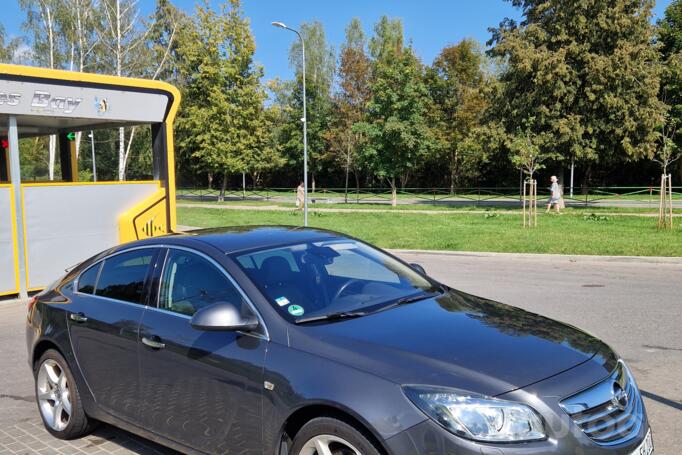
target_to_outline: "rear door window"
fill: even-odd
[[[97,280],[102,263],[100,262],[83,272],[78,279],[78,292],[88,294],[93,294],[94,292]]]
[[[141,249],[123,253],[107,258],[104,262],[96,288],[95,295],[137,304],[142,303],[142,298],[144,291],[144,285],[150,266],[154,257],[155,249]]]

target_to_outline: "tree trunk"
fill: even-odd
[[[315,173],[313,172],[311,172],[310,175],[311,175],[311,179],[312,187],[311,187],[313,195],[314,195],[316,187]]]
[[[49,138],[48,149],[49,153],[48,174],[49,180],[52,181],[54,180],[54,176],[56,155],[56,135],[50,135]]]
[[[591,178],[592,170],[592,162],[590,161],[587,165],[585,169],[585,172],[583,177],[583,181],[581,187],[581,194],[583,195],[587,195],[589,190],[589,183]]]
[[[400,178],[401,190],[404,191],[410,176],[409,172],[406,172],[406,173],[400,176]]]
[[[227,185],[227,173],[224,173],[221,188],[218,199],[219,202],[224,202],[225,193]]]
[[[75,149],[76,159],[78,159],[79,158],[80,150],[81,143],[82,133],[83,132],[79,131],[75,133]]]
[[[119,158],[118,163],[119,161],[118,172],[118,180],[121,181],[125,180],[125,132],[124,127],[119,127]]]
[[[450,173],[450,195],[454,195],[455,191],[455,187],[457,182],[458,171],[458,167],[457,163],[458,159],[458,155],[456,151],[452,155],[452,159]]]
[[[213,188],[213,181],[214,177],[212,172],[208,172],[207,179],[208,177],[208,190],[212,190]]]
[[[395,177],[393,177],[389,179],[389,183],[391,188],[391,205],[394,207],[398,206],[397,205],[397,187]]]

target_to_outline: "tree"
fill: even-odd
[[[260,130],[262,135],[262,139],[259,146],[251,150],[246,159],[246,168],[252,179],[252,184],[254,189],[262,184],[265,180],[267,175],[280,168],[286,164],[286,160],[282,153],[282,147],[278,140],[283,123],[283,117],[280,106],[276,104],[272,104],[263,110]]]
[[[362,161],[381,179],[385,178],[390,186],[392,205],[397,205],[397,189],[398,179],[404,185],[408,178],[419,166],[424,156],[433,145],[433,137],[426,117],[429,103],[429,94],[424,80],[423,67],[410,47],[402,48],[402,39],[393,39],[379,43],[379,39],[385,38],[386,22],[385,18],[380,21],[375,30],[378,36],[373,39],[374,54],[379,58],[374,63],[374,74],[371,90],[372,96],[368,106],[366,119],[356,124],[354,129],[367,137],[361,148]]]
[[[33,52],[32,57],[33,61],[41,66],[53,69],[60,67],[63,56],[59,51],[56,17],[62,3],[58,0],[20,0],[20,7],[26,11],[26,20],[23,25],[24,29],[32,33]],[[48,174],[49,180],[54,180],[56,153],[56,135],[50,135],[48,145],[49,160],[48,165]]]
[[[455,186],[460,186],[462,176],[475,176],[480,168],[480,164],[485,158],[485,150],[476,146],[475,134],[482,123],[487,106],[485,95],[486,74],[484,72],[484,57],[477,42],[471,39],[466,39],[455,45],[443,49],[427,72],[427,81],[431,95],[434,101],[436,129],[440,143],[439,149],[442,153],[437,158],[448,160],[450,190],[453,194]]]
[[[666,117],[666,121],[661,128],[661,147],[657,151],[653,160],[657,160],[667,172],[668,165],[672,163],[665,156],[674,151],[679,150],[681,144],[677,130],[682,121],[682,1],[675,0],[666,8],[664,16],[658,23],[658,40],[660,47],[662,59],[664,63],[661,85],[660,98],[669,108],[669,113]]]
[[[168,24],[167,35],[163,35],[163,23],[159,26],[155,20],[151,24],[143,22],[137,0],[100,0],[99,3],[102,20],[98,30],[99,39],[104,49],[100,63],[108,71],[120,76],[146,77],[156,79],[168,61],[168,56],[174,44],[177,14],[175,9],[167,1],[159,0],[154,17],[157,20],[166,19]],[[118,180],[125,180],[128,161],[134,142],[136,127],[129,128],[129,133],[126,138],[126,128],[120,127],[118,136]],[[152,32],[156,33],[150,47],[146,47]],[[159,50],[159,41],[163,42],[167,48]]]
[[[58,5],[57,26],[58,34],[64,42],[64,50],[66,54],[65,61],[69,70],[83,72],[94,62],[93,54],[99,42],[96,32],[96,27],[99,19],[93,0],[64,0]],[[76,156],[79,157],[82,136],[82,132],[78,131],[75,135],[75,144]]]
[[[149,32],[146,43],[146,53],[150,55],[153,64],[142,68],[143,76],[152,79],[158,79],[172,83],[177,86],[182,86],[183,82],[179,76],[178,65],[179,61],[177,35],[179,29],[185,26],[190,26],[188,17],[168,0],[157,0],[156,8],[149,25]]]
[[[507,141],[507,146],[510,152],[509,158],[512,164],[529,176],[530,181],[534,179],[534,174],[538,171],[544,168],[544,164],[547,160],[556,158],[556,154],[544,151],[541,144],[545,143],[546,139],[534,133],[533,123],[535,119],[531,118],[524,121],[524,127],[517,130],[516,134],[510,136]]]
[[[678,134],[678,128],[675,120],[667,120],[662,127],[660,138],[660,147],[658,147],[652,159],[661,166],[661,168],[663,175],[668,175],[669,167],[677,161],[682,155],[680,148],[676,142]]]
[[[587,179],[592,163],[640,158],[653,154],[657,139],[657,128],[663,119],[664,107],[658,98],[660,71],[658,52],[652,44],[653,30],[650,20],[653,0],[584,0],[567,2],[563,0],[511,0],[513,5],[523,10],[523,19],[520,24],[506,18],[493,32],[491,55],[504,59],[506,64],[501,76],[502,90],[494,102],[497,117],[510,133],[518,130],[528,117],[534,117],[533,132],[542,142],[538,144],[541,149],[555,151],[564,159],[573,157],[588,162]]]
[[[305,43],[306,59],[306,84],[308,159],[308,165],[311,176],[313,193],[316,185],[316,175],[322,168],[322,157],[325,156],[326,144],[324,133],[328,129],[331,109],[331,92],[335,68],[334,49],[327,43],[323,25],[319,22],[301,23],[300,32]],[[293,87],[290,108],[286,110],[288,121],[282,132],[282,136],[284,151],[288,156],[289,166],[302,168],[303,156],[303,141],[301,120],[302,116],[302,78],[301,49],[299,39],[291,45],[289,56],[291,66],[295,68],[297,84]]]
[[[390,19],[386,16],[382,16],[379,21],[375,24],[374,30],[374,34],[370,40],[369,47],[371,57],[376,61],[386,61],[395,55],[396,51],[404,48],[404,39],[402,22],[398,19]]]
[[[100,40],[106,50],[103,60],[106,68],[117,76],[131,76],[140,74],[142,67],[147,63],[142,59],[138,58],[136,51],[142,47],[146,39],[148,31],[142,31],[138,0],[101,0],[99,3],[104,20],[99,29]],[[126,133],[124,127],[120,127],[118,142],[118,180],[125,180],[127,163],[134,137],[135,128],[131,128],[126,147]]]
[[[329,153],[336,162],[345,170],[345,199],[347,203],[348,197],[349,174],[353,171],[356,181],[356,189],[359,189],[358,160],[358,148],[363,138],[359,131],[353,129],[353,125],[362,121],[371,95],[370,91],[371,75],[371,62],[365,51],[366,41],[359,19],[354,18],[346,29],[346,40],[341,49],[339,61],[339,78],[338,89],[333,98],[333,118],[329,129],[324,135],[329,144]]]
[[[657,22],[658,30],[657,29],[658,39],[661,46],[660,51],[665,58],[682,51],[682,2],[679,0],[673,0],[667,7],[664,13],[664,17]]]
[[[223,198],[229,174],[246,172],[249,157],[262,150],[268,142],[263,106],[265,94],[260,84],[262,69],[253,64],[255,45],[248,20],[243,17],[240,0],[231,0],[221,6],[218,12],[211,9],[207,1],[197,7],[194,23],[182,30],[178,46],[179,70],[184,81],[185,102],[178,120],[178,127],[181,133],[180,145],[191,150],[191,156],[198,161],[206,172],[224,175],[220,199]]]
[[[0,62],[5,63],[13,63],[17,57],[16,54],[23,42],[23,38],[17,37],[13,38],[8,41],[8,38],[4,26],[0,23]]]

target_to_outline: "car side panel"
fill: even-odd
[[[275,387],[270,390],[266,390],[263,403],[264,453],[269,454],[277,453],[282,430],[287,420],[294,412],[307,406],[318,405],[330,406],[350,415],[361,422],[380,441],[387,439],[425,420],[426,416],[410,404],[403,394],[400,386],[362,371],[275,343],[271,343],[268,349],[264,379]]]

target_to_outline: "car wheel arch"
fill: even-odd
[[[65,354],[59,347],[57,344],[52,341],[47,339],[40,340],[34,347],[32,352],[31,365],[34,372],[37,366],[36,364],[40,359],[45,352],[51,349],[56,351],[66,359]]]
[[[319,402],[321,403],[309,403],[294,410],[287,418],[284,422],[280,431],[277,445],[275,455],[287,454],[288,453],[284,448],[286,444],[290,444],[297,432],[308,422],[316,418],[323,417],[328,417],[340,420],[352,426],[366,436],[380,451],[384,455],[388,455],[389,453],[382,441],[382,439],[371,426],[371,425],[354,412],[336,403]]]

